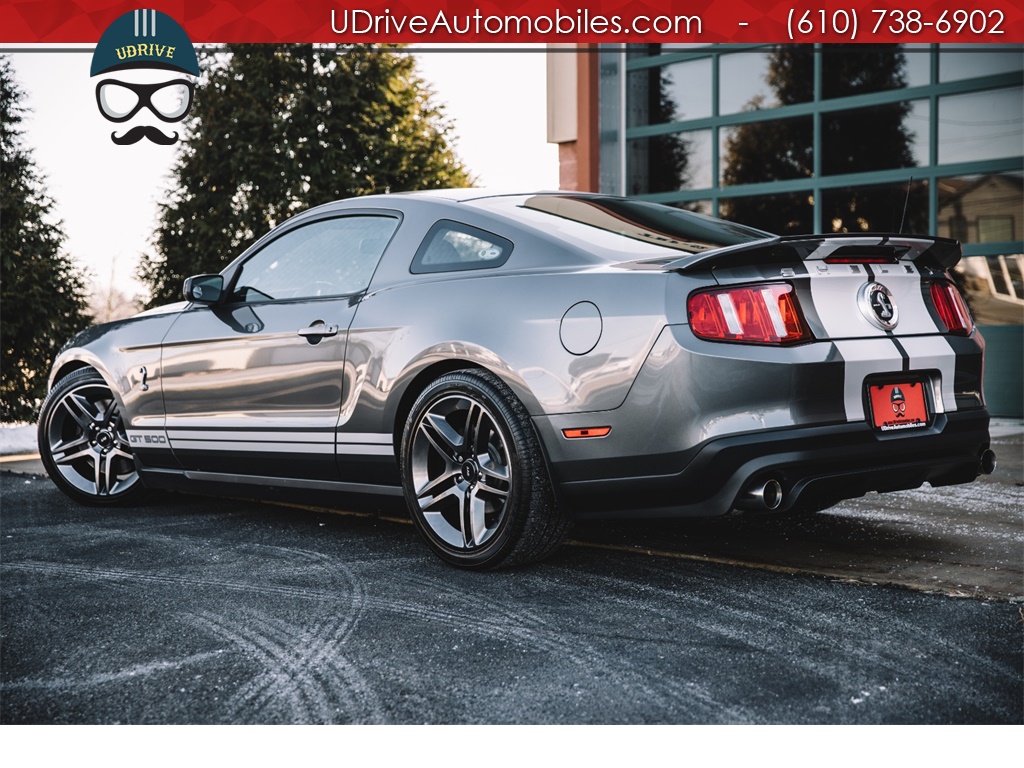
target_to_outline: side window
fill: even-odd
[[[358,215],[319,220],[292,230],[269,243],[243,264],[235,283],[232,300],[238,302],[256,302],[354,294],[366,289],[385,247],[399,224],[398,219],[386,216],[362,216]]]
[[[415,255],[411,267],[412,273],[425,273],[494,268],[506,263],[514,245],[508,240],[499,236],[471,226],[447,220],[440,220],[431,227]]]

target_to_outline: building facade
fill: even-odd
[[[1024,413],[1024,46],[862,45],[766,46],[689,45],[550,47],[548,55],[548,139],[559,144],[561,188],[627,195],[726,218],[777,233],[899,231],[957,238],[965,250],[959,278],[988,346],[986,393],[992,414],[1019,417]]]

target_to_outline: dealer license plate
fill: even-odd
[[[919,381],[906,381],[897,383],[869,384],[868,388],[873,424],[876,429],[884,432],[922,428],[928,426],[929,416],[923,383]]]

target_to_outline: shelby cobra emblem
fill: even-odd
[[[872,282],[864,285],[861,289],[859,297],[859,304],[862,314],[874,325],[883,330],[891,330],[897,325],[899,318],[898,309],[888,288],[878,282]]]

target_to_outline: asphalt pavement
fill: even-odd
[[[916,490],[885,494],[871,493],[816,514],[789,519],[768,514],[704,521],[614,524],[606,523],[579,526],[574,533],[579,544],[638,550],[661,556],[736,564],[785,572],[809,573],[870,584],[890,584],[957,597],[1024,601],[1024,431],[1018,421],[993,424],[990,443],[999,460],[996,472],[968,484],[936,488],[926,485]]]
[[[890,584],[943,595],[1024,602],[1024,423],[998,419],[991,427],[992,445],[999,462],[995,472],[970,484],[940,488],[926,486],[910,492],[869,495],[843,503],[821,513],[795,518],[766,514],[712,520],[612,522],[581,524],[575,528],[572,546],[641,553],[659,557],[737,565],[778,572],[811,574],[869,584]],[[44,469],[36,454],[0,455],[0,470],[43,475]],[[352,509],[339,509],[328,497],[303,499],[303,505],[345,514]],[[406,517],[400,504],[389,511],[394,517]]]
[[[658,528],[635,527],[608,543],[590,535],[541,564],[512,571],[480,574],[453,570],[431,556],[409,525],[373,516],[343,515],[243,501],[164,494],[142,507],[99,511],[67,501],[45,478],[3,472],[0,483],[0,722],[15,723],[1020,723],[1024,721],[1024,612],[1012,599],[961,599],[842,577],[808,574],[790,566],[752,567],[727,562],[737,554],[643,553],[644,536],[663,539]],[[816,526],[836,525],[833,542],[857,529],[845,514],[821,517]]]

